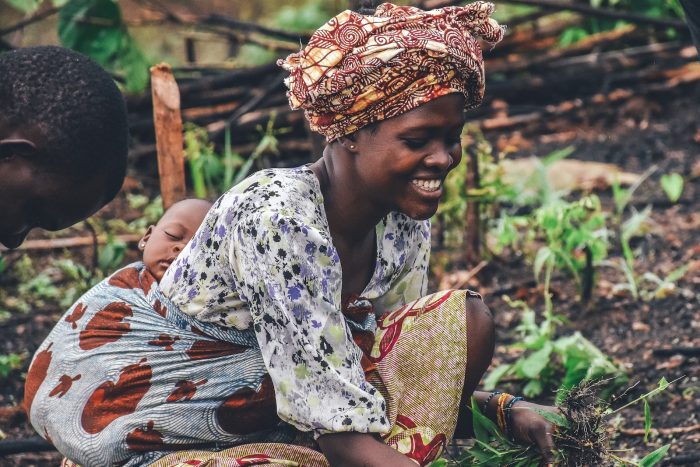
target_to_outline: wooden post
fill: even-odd
[[[465,222],[466,228],[464,245],[465,251],[465,259],[468,266],[472,267],[481,262],[481,233],[480,210],[479,202],[475,200],[470,200],[467,205]],[[475,148],[471,147],[465,152],[468,154],[467,171],[465,185],[467,191],[479,189],[480,185],[478,158],[478,152]]]
[[[180,97],[179,90],[172,73],[171,67],[167,64],[161,63],[150,68],[154,121],[160,186],[164,209],[168,209],[172,204],[185,198],[184,150],[183,145],[183,128],[180,107]]]

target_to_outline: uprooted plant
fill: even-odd
[[[565,392],[557,405],[560,414],[534,409],[557,427],[554,433],[556,465],[571,467],[631,465],[650,467],[662,460],[669,448],[669,443],[655,450],[638,461],[621,458],[610,447],[611,421],[612,417],[634,404],[642,402],[645,408],[645,442],[651,429],[652,423],[649,400],[657,394],[665,390],[670,384],[663,377],[656,388],[642,395],[630,402],[616,409],[612,409],[608,403],[598,397],[602,381],[586,381]],[[473,414],[474,442],[473,446],[465,451],[457,465],[464,466],[501,466],[534,467],[542,464],[543,460],[542,456],[533,446],[521,446],[506,437],[490,419],[481,413],[476,402],[473,398],[471,409]]]

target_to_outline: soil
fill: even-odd
[[[612,404],[618,406],[654,388],[663,376],[668,380],[680,379],[652,401],[654,433],[646,446],[643,440],[644,413],[640,404],[626,410],[618,423],[618,433],[612,446],[625,458],[639,458],[665,443],[672,443],[665,463],[681,463],[685,457],[689,464],[700,465],[700,359],[696,350],[700,347],[700,167],[700,117],[697,106],[700,101],[700,85],[686,85],[660,95],[637,96],[622,103],[597,105],[485,136],[498,148],[517,148],[515,156],[544,155],[570,145],[577,149],[569,158],[614,163],[627,171],[641,173],[654,163],[660,167],[637,192],[631,204],[640,208],[653,205],[650,230],[633,245],[643,253],[637,263],[637,270],[662,276],[683,265],[690,264],[690,271],[678,282],[676,294],[645,303],[613,292],[613,285],[621,281],[621,276],[611,268],[600,269],[598,285],[588,306],[580,304],[571,281],[565,277],[556,278],[552,285],[555,310],[571,320],[560,332],[567,333],[577,330],[627,369],[632,389]],[[498,327],[498,343],[494,364],[516,358],[507,345],[513,342],[517,313],[505,304],[500,295],[506,293],[528,300],[535,308],[541,309],[541,290],[532,281],[531,267],[519,255],[509,254],[489,261],[468,285],[482,292],[494,313]],[[0,354],[14,352],[32,355],[64,310],[55,303],[48,302],[26,314],[15,313],[0,324]],[[8,440],[36,436],[19,406],[23,391],[23,376],[30,362],[26,358],[23,368],[0,380],[0,428]],[[57,452],[10,455],[0,460],[0,465],[57,465],[62,457]],[[659,185],[660,174],[680,172],[687,182],[679,203],[669,203]],[[139,215],[129,209],[123,192],[116,201],[97,215],[105,219],[120,217],[128,221]],[[153,174],[131,178],[129,185],[131,190],[153,195]],[[655,354],[655,350],[674,347],[695,348],[695,355]],[[38,269],[59,251],[30,253]],[[72,249],[74,258],[90,265],[92,248]],[[605,191],[598,193],[607,207],[612,205],[611,192]],[[1,287],[12,292],[17,284],[0,278]],[[11,264],[21,253],[3,254]],[[134,245],[130,245],[129,261],[138,256]],[[554,394],[547,392],[541,402],[550,403]],[[613,248],[609,255],[620,257],[620,250]],[[42,238],[46,233],[35,232],[32,238]],[[77,229],[71,235],[88,233]]]

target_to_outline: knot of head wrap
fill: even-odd
[[[303,109],[312,129],[322,134],[330,141],[354,132],[371,123],[400,115],[429,101],[450,93],[459,92],[464,95],[467,109],[480,105],[484,92],[484,67],[479,37],[491,43],[501,41],[505,29],[490,17],[495,5],[485,2],[476,2],[463,7],[448,7],[428,11],[385,3],[379,6],[373,16],[366,16],[347,10],[332,18],[312,35],[306,48],[277,63],[291,74],[285,79],[290,106],[294,109]]]

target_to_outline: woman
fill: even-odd
[[[309,465],[426,465],[436,458],[453,435],[470,435],[470,396],[513,438],[538,445],[548,456],[552,447],[551,426],[525,402],[506,394],[474,392],[494,353],[494,326],[488,310],[476,292],[450,291],[425,296],[430,240],[429,218],[436,212],[446,174],[460,162],[463,110],[481,103],[485,77],[477,36],[496,43],[504,32],[489,16],[494,6],[479,1],[471,5],[424,12],[414,8],[383,4],[372,17],[343,11],[316,32],[305,49],[281,63],[291,74],[287,82],[291,107],[304,109],[313,129],[325,135],[329,143],[321,159],[307,167],[261,171],[230,190],[215,203],[196,235],[165,273],[159,286],[143,287],[138,271],[116,273],[119,292],[138,290],[143,310],[134,304],[118,319],[131,327],[118,340],[87,351],[83,363],[103,374],[81,391],[69,392],[63,401],[81,414],[70,437],[62,427],[73,415],[64,411],[59,417],[30,408],[32,423],[78,462],[128,461],[127,465],[192,463],[216,460],[241,465],[252,458]],[[80,320],[69,321],[75,333],[94,332],[102,323],[82,307]],[[55,356],[70,338],[67,323],[41,347]],[[35,383],[34,402],[45,397],[52,384]],[[86,455],[90,441],[97,456],[119,451],[110,459]],[[246,444],[212,453],[226,444]],[[210,451],[183,451],[200,445]],[[87,384],[85,376],[73,385]]]

